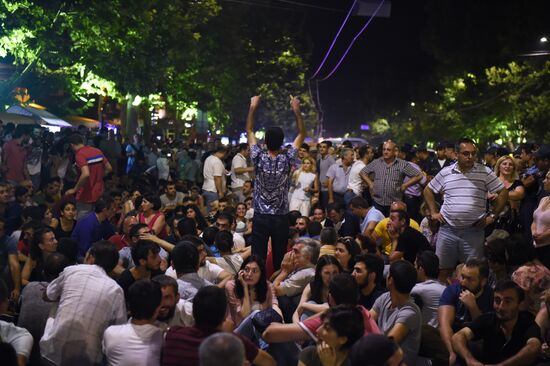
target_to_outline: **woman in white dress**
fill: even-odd
[[[304,216],[309,216],[310,214],[312,196],[319,191],[319,180],[316,174],[316,169],[315,162],[312,157],[307,157],[302,160],[301,168],[295,171],[292,178],[295,188],[291,196],[289,207],[289,210],[298,210]]]

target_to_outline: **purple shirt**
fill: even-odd
[[[283,215],[288,213],[289,204],[288,199],[288,194],[290,186],[290,178],[291,166],[294,164],[297,151],[296,147],[290,147],[288,151],[280,153],[276,156],[272,157],[257,144],[251,146],[251,159],[255,168],[255,178],[253,199],[254,209],[254,213],[277,215]]]

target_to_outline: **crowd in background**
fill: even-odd
[[[495,145],[480,148],[473,140],[441,141],[431,149],[422,144],[397,144],[389,140],[377,146],[305,142],[299,103],[294,97],[290,103],[297,119],[298,138],[285,146],[282,129],[268,129],[263,146],[253,139],[254,114],[260,99],[253,97],[247,125],[248,143],[223,145],[219,139],[204,143],[135,135],[125,142],[113,130],[90,131],[84,128],[53,133],[34,126],[1,125],[0,236],[0,352],[2,364],[61,365],[243,365],[245,361],[259,365],[438,365],[459,364],[550,365],[548,307],[550,300],[550,146],[526,143],[513,148]]]

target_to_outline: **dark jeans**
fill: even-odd
[[[403,198],[404,203],[407,205],[407,211],[410,217],[416,221],[420,224],[422,217],[420,213],[420,207],[423,201],[423,200],[422,196],[408,196],[404,195]]]
[[[292,297],[286,296],[282,296],[278,297],[278,302],[280,310],[281,309],[285,323],[289,324],[292,323],[292,317],[297,308],[301,295]]]
[[[320,201],[321,207],[325,210],[327,209],[328,203],[328,191],[320,191]]]
[[[287,249],[289,230],[289,224],[288,215],[274,215],[255,213],[253,218],[252,239],[252,254],[258,255],[264,259],[267,257],[268,245],[269,238],[271,237],[272,255],[273,267],[275,271],[279,269],[283,258],[286,253]]]

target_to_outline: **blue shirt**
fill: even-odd
[[[95,212],[92,212],[78,220],[72,233],[71,238],[77,241],[79,245],[79,257],[84,257],[86,253],[93,243],[102,240],[106,240],[116,233],[108,220],[105,220],[100,223],[97,218]]]
[[[371,207],[361,223],[360,226],[361,233],[364,233],[365,229],[367,228],[369,223],[373,221],[376,222],[382,221],[385,218],[381,211],[377,210],[375,207]]]
[[[17,248],[17,242],[8,236],[4,235],[4,236],[0,238],[0,272],[9,264],[8,259],[9,255],[18,255]]]
[[[253,199],[254,209],[255,213],[275,215],[282,215],[287,214],[289,209],[288,194],[290,186],[290,178],[291,168],[295,161],[297,150],[293,145],[287,152],[282,152],[275,156],[271,156],[257,144],[251,146],[251,159],[255,168],[255,179]]]
[[[439,306],[448,305],[455,307],[455,318],[452,327],[455,332],[459,330],[468,322],[472,321],[472,318],[466,306],[459,300],[460,294],[463,290],[460,284],[457,283],[446,287],[442,294],[439,302]],[[484,288],[482,293],[476,300],[477,305],[482,313],[487,313],[493,310],[493,291],[487,284]]]

